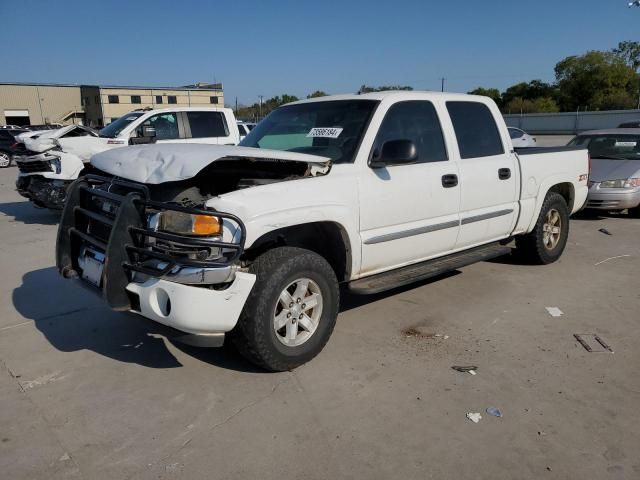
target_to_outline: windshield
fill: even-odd
[[[569,144],[571,146],[587,146],[591,158],[606,159],[635,160],[640,159],[640,135],[618,134],[603,134],[601,135],[596,134],[592,135],[580,135],[573,139]]]
[[[262,121],[240,142],[240,146],[278,150],[282,150],[328,157],[335,163],[352,163],[358,146],[370,118],[378,102],[370,100],[344,100],[306,103],[280,107],[274,111]]]
[[[143,112],[131,112],[119,118],[115,121],[110,124],[99,131],[99,136],[105,138],[114,138],[131,123],[138,118],[144,114]]]

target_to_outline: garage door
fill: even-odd
[[[4,110],[5,121],[7,125],[16,125],[21,126],[26,125],[30,125],[29,110]]]

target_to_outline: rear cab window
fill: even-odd
[[[222,112],[193,111],[186,112],[191,131],[191,138],[208,138],[225,137],[229,136],[229,130],[226,121]]]
[[[493,115],[489,108],[484,103],[468,101],[448,101],[446,105],[453,125],[459,149],[461,158],[464,159],[493,156],[504,154],[504,148],[498,128]]]

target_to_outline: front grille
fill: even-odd
[[[39,155],[39,152],[35,152],[30,150],[26,148],[25,144],[20,142],[17,142],[13,148],[13,151],[14,155],[26,156],[30,156]]]
[[[135,272],[154,277],[164,277],[177,267],[199,267],[203,268],[226,267],[236,261],[242,253],[245,239],[245,228],[240,219],[230,214],[209,210],[183,207],[179,205],[152,201],[146,185],[92,175],[88,175],[74,182],[67,195],[67,200],[59,226],[56,253],[58,270],[66,277],[82,275],[78,260],[82,248],[89,246],[105,255],[102,288],[107,301],[115,309],[131,309],[131,300],[125,289]],[[214,216],[229,220],[240,229],[239,240],[235,243],[209,240],[153,230],[147,227],[147,217],[167,210]],[[209,251],[219,248],[220,256],[211,260],[201,259],[197,253],[203,250]]]
[[[46,160],[38,160],[36,161],[24,161],[16,162],[18,166],[21,173],[53,172],[54,170],[50,161]]]

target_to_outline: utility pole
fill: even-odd
[[[235,114],[237,117],[238,113],[238,99],[236,95],[235,100]]]
[[[262,119],[262,109],[263,97],[261,94],[259,97],[260,100],[259,105],[259,111],[260,119]]]
[[[441,92],[444,92],[445,79],[443,76],[441,79]]]

